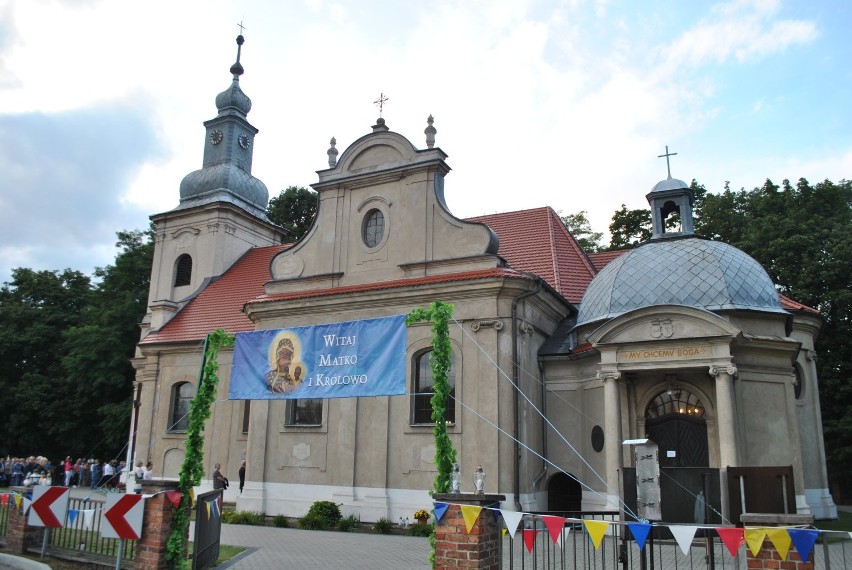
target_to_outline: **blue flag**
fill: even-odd
[[[405,356],[407,332],[404,315],[391,317],[282,329],[237,333],[236,338],[228,399],[235,400],[325,398],[401,395],[406,393],[406,377]]]

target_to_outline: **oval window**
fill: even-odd
[[[374,248],[380,244],[384,235],[384,215],[379,209],[372,209],[365,215],[362,231],[362,236],[365,245],[370,248]]]

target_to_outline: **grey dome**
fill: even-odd
[[[244,117],[250,112],[252,105],[250,98],[240,89],[238,77],[236,74],[230,87],[216,96],[215,103],[220,115],[218,116],[235,114]]]
[[[785,314],[781,307],[778,294],[770,277],[758,262],[740,250],[727,244],[694,237],[675,239],[662,239],[649,241],[613,260],[592,280],[583,297],[578,316],[578,326],[614,317],[639,308],[656,305],[683,305],[712,311],[727,310],[753,310]]]
[[[681,180],[669,177],[669,178],[660,181],[652,188],[651,193],[658,192],[664,192],[672,190],[685,189],[689,188],[688,184]]]
[[[265,210],[268,203],[269,193],[266,184],[232,163],[221,163],[198,170],[185,176],[180,185],[180,208],[185,208],[213,201],[230,201],[243,208],[260,212],[265,219]]]

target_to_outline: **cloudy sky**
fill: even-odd
[[[735,189],[759,187],[765,179],[848,180],[852,171],[852,65],[852,4],[847,1],[740,0],[713,2],[663,0],[467,1],[183,0],[135,2],[86,0],[0,0],[0,283],[9,280],[12,268],[92,270],[113,262],[117,230],[147,228],[148,216],[177,206],[180,178],[201,166],[205,120],[215,117],[214,96],[229,85],[239,21],[245,24],[241,86],[254,103],[248,120],[261,130],[255,141],[254,172],[275,195],[288,185],[310,185],[327,163],[328,140],[335,135],[340,150],[369,131],[379,113],[373,102],[381,92],[390,97],[383,113],[389,127],[424,148],[426,117],[434,114],[438,145],[450,156],[445,195],[452,212],[461,217],[548,205],[566,214],[585,210],[596,229],[604,231],[619,205],[646,207],[645,193],[666,174],[665,160],[656,158],[670,145],[673,177],[701,182],[717,193],[728,180]]]

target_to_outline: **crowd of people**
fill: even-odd
[[[41,456],[31,456],[27,458],[0,457],[0,486],[28,486],[40,484],[74,487],[89,487],[93,489],[115,489],[124,487],[122,476],[126,468],[126,462],[117,460],[105,461],[93,458],[89,459],[80,458],[74,461],[69,455],[62,461],[53,463],[48,458]],[[142,461],[138,461],[132,473],[137,484],[146,479],[152,479],[153,464],[149,462],[144,468]]]

